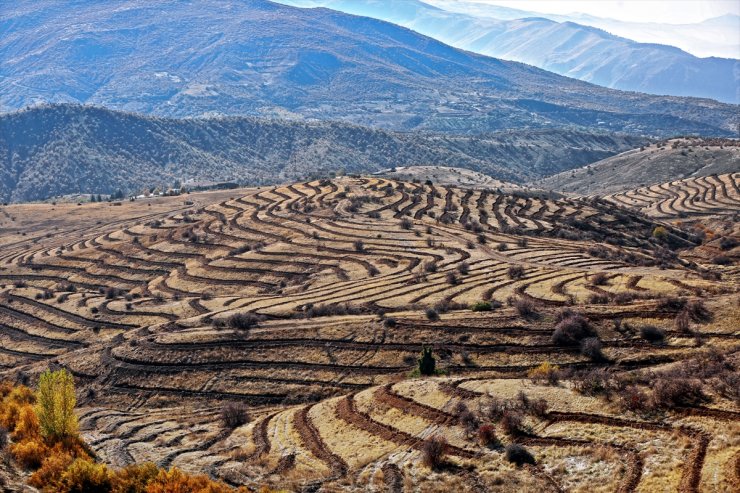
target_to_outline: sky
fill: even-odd
[[[484,3],[537,12],[555,14],[567,14],[579,12],[596,16],[631,22],[659,22],[676,24],[700,22],[707,19],[730,13],[740,15],[740,0],[471,0],[480,3]]]

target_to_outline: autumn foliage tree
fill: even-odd
[[[73,377],[67,370],[53,372],[48,370],[41,375],[36,393],[25,386],[0,381],[0,430],[7,430],[11,440],[10,455],[18,465],[30,473],[27,477],[27,484],[44,493],[246,493],[253,491],[245,487],[234,488],[203,475],[190,475],[176,468],[162,469],[151,463],[133,464],[117,471],[95,460],[89,448],[78,435],[78,423],[74,414],[75,396]],[[265,487],[259,492],[272,493],[276,491]]]
[[[73,377],[65,368],[54,372],[48,370],[41,374],[36,395],[36,405],[35,409],[38,419],[42,436],[54,440],[61,440],[77,436],[78,424],[74,409],[76,402]]]

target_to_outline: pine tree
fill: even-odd
[[[435,359],[432,355],[432,349],[425,347],[422,351],[422,356],[418,359],[419,370],[420,374],[424,376],[431,376],[435,374],[435,369],[436,363]]]
[[[53,440],[63,439],[77,435],[78,429],[77,417],[74,413],[76,401],[73,377],[65,368],[54,372],[47,370],[41,374],[36,394],[37,402],[35,411],[38,417],[42,435]]]

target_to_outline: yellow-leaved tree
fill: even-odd
[[[76,401],[73,377],[65,368],[57,371],[48,370],[41,374],[36,395],[36,404],[35,409],[38,419],[42,436],[55,440],[59,440],[77,436],[78,430],[77,416],[73,413]]]

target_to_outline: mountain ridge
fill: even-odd
[[[339,122],[304,122],[235,117],[173,119],[139,115],[94,107],[74,105],[51,105],[0,116],[0,199],[16,201],[36,200],[72,193],[111,193],[120,188],[128,192],[137,192],[148,186],[191,180],[235,181],[251,185],[272,184],[292,179],[328,175],[343,168],[348,173],[365,173],[395,166],[426,165],[430,164],[468,168],[511,181],[523,181],[592,162],[644,143],[645,139],[621,135],[596,134],[559,130],[539,130],[503,132],[477,136],[391,132]]]
[[[278,0],[282,3],[299,6],[323,6],[349,13],[377,18],[409,28],[458,48],[493,57],[525,63],[565,76],[620,90],[636,91],[659,95],[704,97],[735,104],[740,101],[737,88],[740,83],[740,70],[736,70],[740,60],[719,57],[697,57],[675,46],[656,43],[642,43],[612,34],[600,27],[580,24],[571,20],[557,20],[540,14],[513,19],[483,18],[447,10],[416,0]]]
[[[736,107],[709,100],[651,96],[611,90],[557,75],[524,64],[499,60],[457,49],[394,24],[329,10],[300,9],[263,1],[224,4],[213,1],[208,9],[166,0],[147,2],[121,0],[100,5],[95,3],[46,0],[29,7],[23,3],[3,11],[0,20],[10,27],[0,43],[0,58],[10,61],[0,68],[6,89],[0,96],[0,107],[7,111],[38,102],[81,102],[141,113],[175,117],[226,114],[285,118],[339,120],[389,129],[458,133],[477,133],[516,128],[575,128],[656,136],[696,133],[731,136],[735,131]]]

